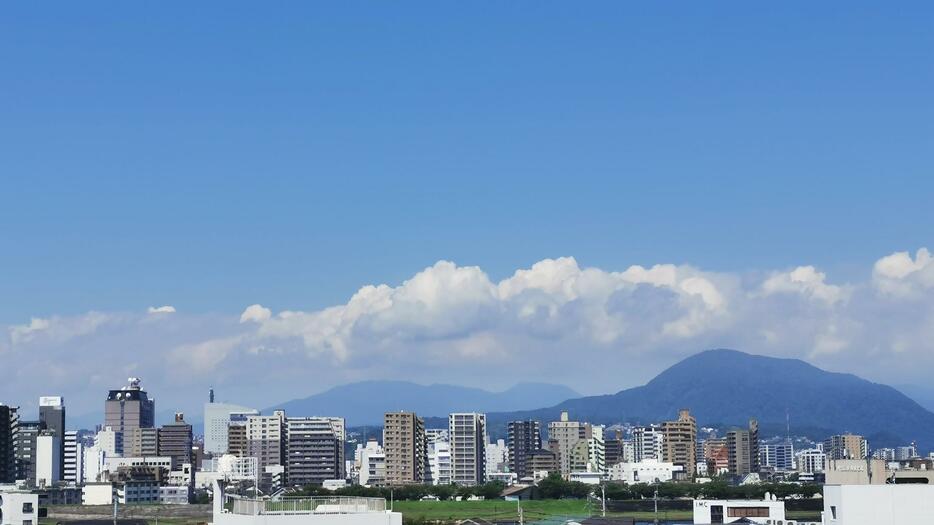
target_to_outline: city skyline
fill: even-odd
[[[362,380],[391,379],[503,389],[522,381],[562,383],[585,395],[637,386],[685,356],[714,347],[797,359],[884,383],[925,385],[930,366],[934,299],[932,136],[931,4],[911,1],[896,11],[872,3],[759,6],[740,3],[670,7],[599,2],[572,8],[558,4],[462,5],[415,2],[399,6],[364,1],[365,6],[292,4],[259,15],[244,3],[207,4],[165,7],[157,13],[132,4],[101,10],[16,4],[0,22],[0,55],[3,59],[0,140],[0,361],[15,363],[17,373],[0,383],[0,399],[18,399],[21,391],[64,394],[78,415],[97,409],[96,392],[139,375],[168,407],[191,411],[210,385],[230,399],[266,406]]]

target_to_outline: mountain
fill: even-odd
[[[520,410],[560,402],[580,395],[566,386],[538,383],[520,383],[503,392],[492,392],[475,388],[440,384],[424,385],[401,381],[366,381],[336,387],[319,394],[286,402],[262,411],[269,414],[274,409],[284,409],[289,416],[304,416],[338,414],[344,416],[350,426],[382,425],[384,412],[399,410],[413,411],[424,416],[446,416],[449,412],[465,411],[498,412]]]
[[[921,406],[930,411],[934,411],[934,387],[919,385],[896,385],[895,388],[920,404]]]
[[[744,426],[750,418],[757,418],[764,433],[784,434],[787,415],[793,433],[806,434],[814,438],[847,431],[862,434],[870,440],[870,447],[891,446],[916,441],[923,450],[934,448],[934,414],[892,387],[871,382],[850,374],[827,372],[798,359],[782,359],[747,354],[739,351],[719,349],[706,351],[687,358],[665,370],[645,385],[621,391],[615,394],[570,399],[546,409],[488,414],[488,419],[494,432],[508,420],[532,418],[544,421],[554,420],[566,409],[573,419],[598,423],[639,422],[646,423],[674,419],[681,408],[689,408],[701,426]]]

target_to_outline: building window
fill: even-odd
[[[832,506],[830,507],[831,511],[832,519],[836,520],[837,518],[836,506]]]
[[[769,507],[730,507],[728,510],[728,516],[731,517],[741,518],[746,517],[769,517]]]
[[[33,504],[30,502],[24,502],[23,504],[22,513],[26,514],[33,513]]]

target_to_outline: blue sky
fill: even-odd
[[[499,278],[542,258],[569,255],[592,265],[690,263],[725,271],[816,264],[854,278],[880,254],[931,244],[934,152],[934,8],[928,3],[720,3],[716,4],[501,2],[289,2],[268,6],[234,2],[161,4],[105,3],[8,5],[0,22],[0,143],[2,267],[0,321],[20,322],[32,315],[135,308],[164,302],[195,311],[235,311],[256,300],[286,309],[343,302],[362,283],[399,281],[440,258],[480,265]]]
[[[721,308],[692,278],[700,276],[732,306],[757,297],[794,290],[839,308],[852,297],[845,318],[866,330],[893,335],[860,350],[868,363],[902,350],[901,331],[928,342],[927,313],[934,312],[934,284],[927,292],[928,258],[915,250],[931,246],[934,220],[934,5],[928,2],[661,3],[663,2],[374,2],[22,3],[5,5],[0,22],[0,323],[10,335],[0,350],[52,356],[75,349],[105,353],[139,345],[141,336],[170,341],[150,354],[202,347],[212,366],[238,352],[285,350],[266,339],[305,337],[302,351],[322,345],[308,334],[322,308],[345,305],[362,285],[384,283],[396,288],[423,270],[440,289],[461,271],[432,266],[441,259],[484,269],[475,295],[539,261],[567,256],[576,260],[559,268],[602,268],[609,272],[666,263],[679,268],[676,279],[628,277],[612,286],[668,286],[674,294],[606,302],[668,312],[644,324],[665,331],[672,320],[712,323],[681,344],[658,343],[647,327],[631,346],[611,347],[625,364],[657,347],[661,352],[618,377],[604,377],[584,393],[637,381],[704,345],[743,346],[742,350],[813,358],[830,367],[856,362],[835,356],[858,331],[837,313],[817,316],[803,304],[755,305],[766,325],[752,335],[691,313],[699,296],[708,309]],[[421,327],[415,336],[434,356],[440,341],[472,341],[461,352],[521,343],[489,327],[482,300],[469,305],[470,326]],[[787,313],[823,320],[785,352],[772,337]],[[180,316],[162,331],[126,329],[151,306],[171,305]],[[361,338],[380,337],[401,318],[395,315],[323,345],[346,345],[351,357]],[[285,310],[308,312],[309,325],[246,329]],[[909,299],[913,286],[931,301],[889,309],[879,294],[894,291]],[[255,304],[271,313],[240,323],[245,307]],[[500,308],[541,308],[500,294]],[[600,323],[601,345],[625,333]],[[545,322],[530,328],[536,335],[564,333]],[[853,369],[894,379],[900,369]],[[375,377],[355,368],[333,381]],[[181,394],[204,385],[166,383]],[[874,272],[878,261],[894,261],[893,272]],[[431,372],[430,377],[457,382],[465,378]],[[523,380],[548,379],[544,369]]]

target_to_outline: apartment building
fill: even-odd
[[[541,427],[539,421],[528,420],[526,421],[512,421],[507,424],[508,463],[510,472],[516,473],[519,479],[533,476],[530,461],[530,457],[533,452],[542,448]]]
[[[248,455],[257,459],[257,468],[261,475],[260,485],[261,489],[267,490],[274,485],[273,481],[275,477],[281,480],[281,475],[277,475],[268,468],[284,465],[285,457],[286,418],[284,411],[277,410],[271,415],[267,416],[257,415],[248,417],[246,426],[247,448]]]
[[[481,484],[485,481],[485,445],[487,441],[486,428],[486,414],[474,413],[451,413],[449,417],[449,432],[451,451],[451,479],[453,483],[461,485],[470,486]]]
[[[163,457],[169,457],[172,461],[171,470],[175,471],[180,469],[183,464],[192,464],[192,449],[193,437],[192,426],[184,421],[184,414],[176,412],[174,422],[163,426],[158,431],[158,456]]]
[[[868,452],[868,442],[863,436],[852,434],[842,434],[828,437],[823,444],[824,451],[828,460],[849,459],[865,459]]]
[[[682,472],[689,476],[696,466],[696,451],[697,429],[696,421],[688,410],[680,410],[678,420],[662,422],[661,428],[663,435],[663,457],[664,461],[680,467]]]
[[[386,412],[384,416],[383,445],[386,467],[386,482],[391,485],[418,484],[425,483],[430,473],[427,462],[427,445],[424,420],[412,412]]]
[[[228,429],[233,424],[244,424],[249,416],[259,415],[259,410],[233,404],[213,402],[213,388],[208,402],[204,406],[204,451],[215,455],[227,453],[229,442]]]
[[[664,434],[660,427],[653,425],[633,428],[632,437],[634,453],[634,462],[640,462],[647,459],[663,460],[664,455]]]
[[[159,455],[159,436],[160,430],[156,428],[147,428],[143,427],[130,429],[124,432],[123,443],[123,448],[126,455],[132,457],[147,457]]]
[[[13,483],[16,478],[16,457],[15,452],[19,423],[18,408],[0,404],[0,484]]]
[[[592,429],[590,423],[571,421],[567,412],[562,412],[559,421],[549,422],[549,447],[555,454],[558,462],[559,470],[563,476],[568,477],[574,469],[574,448],[581,442],[587,443],[592,436]],[[578,461],[581,453],[577,453]]]
[[[66,431],[64,437],[64,457],[63,480],[70,483],[80,486],[84,483],[84,447],[79,438],[77,431]]]
[[[247,425],[245,420],[241,422],[231,422],[228,427],[226,453],[240,457],[244,457],[248,455],[248,450]]]
[[[341,417],[291,417],[285,419],[286,429],[286,443],[285,476],[288,484],[296,488],[308,485],[320,485],[327,480],[346,480],[344,447],[346,439],[345,421]]]

